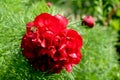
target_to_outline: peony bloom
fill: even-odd
[[[82,55],[81,56],[80,50],[82,46],[82,37],[75,31],[70,29],[66,29],[67,23],[68,25],[68,20],[64,17],[60,15],[57,15],[53,16],[47,13],[43,13],[39,15],[34,19],[34,21],[27,23],[26,28],[26,32],[22,39],[21,47],[22,49],[22,54],[27,58],[29,62],[36,70],[45,71],[51,72],[58,73],[64,68],[69,72],[73,69],[72,68],[74,65],[79,63],[81,59]]]
[[[85,16],[82,21],[83,24],[86,25],[91,28],[94,26],[95,22],[93,17],[91,16]]]

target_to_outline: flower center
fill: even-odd
[[[37,27],[33,26],[35,27],[31,27],[30,31],[31,29],[31,32],[36,32],[37,31]]]

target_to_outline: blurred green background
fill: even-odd
[[[15,0],[0,0],[0,80],[120,80],[120,63],[118,62],[119,58],[119,52],[116,52],[116,50],[119,51],[120,45],[120,0]],[[39,71],[35,71],[27,61],[22,54],[20,49],[21,39],[25,32],[25,29],[26,23],[32,21],[35,17],[36,16],[43,12],[47,12],[53,15],[58,14],[64,15],[69,21],[68,28],[74,29],[75,30],[79,32],[83,38],[84,43],[81,53],[82,51],[82,59],[80,63],[74,67],[71,73],[67,73],[64,69],[60,74],[47,74]],[[96,22],[94,27],[90,29],[83,25],[81,25],[81,18],[85,15],[92,15],[95,19]],[[53,6],[49,7],[47,6],[46,2],[51,2]]]
[[[61,7],[66,8],[71,10],[71,14],[75,14],[74,15],[76,18],[78,14],[81,18],[84,15],[91,15],[95,17],[96,21],[99,24],[106,26],[108,26],[108,25],[113,27],[114,29],[118,31],[119,29],[120,31],[120,23],[119,25],[120,21],[120,0],[56,0],[58,1],[54,0],[47,0],[45,1],[50,2],[59,7]],[[70,13],[68,12],[67,12],[68,14]]]

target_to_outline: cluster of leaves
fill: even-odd
[[[114,45],[114,41],[116,41],[116,32],[112,31],[111,28],[107,30],[106,29],[102,27],[96,26],[92,29],[85,28],[85,26],[81,26],[81,24],[74,21],[69,23],[69,28],[75,29],[76,30],[83,36],[84,44],[82,51],[83,56],[80,64],[75,66],[72,72],[70,73],[66,73],[64,69],[60,74],[47,74],[39,71],[35,71],[27,61],[24,57],[21,52],[20,46],[22,37],[25,32],[25,27],[26,23],[33,20],[35,16],[43,12],[47,12],[52,14],[56,14],[59,12],[57,11],[56,11],[55,7],[50,8],[46,5],[44,1],[37,1],[37,2],[29,0],[16,0],[18,1],[10,0],[1,0],[0,3],[0,51],[0,80],[108,80],[119,80],[120,78],[120,71],[117,64],[116,59]]]

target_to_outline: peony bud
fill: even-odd
[[[47,6],[50,7],[52,6],[52,3],[51,2],[47,2]]]
[[[82,19],[82,23],[85,25],[86,25],[91,28],[94,26],[95,22],[93,17],[91,16],[86,16]]]

